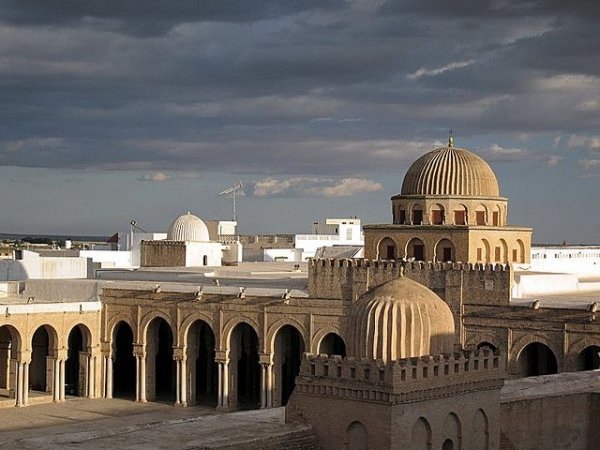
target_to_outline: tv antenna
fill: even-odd
[[[233,216],[232,220],[235,221],[237,220],[236,196],[236,194],[238,191],[243,193],[243,180],[238,180],[231,186],[222,191],[217,195],[221,196],[225,196],[227,198],[232,198],[232,216]]]

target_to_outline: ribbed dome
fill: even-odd
[[[424,155],[415,161],[408,170],[404,178],[400,195],[435,195],[499,197],[499,191],[498,182],[490,166],[480,157],[464,149],[452,147],[443,147],[434,150]]]
[[[448,305],[433,292],[424,286],[405,277],[399,277],[381,285],[361,296],[353,306],[350,324],[350,331],[352,335],[353,353],[349,355],[357,358],[380,359],[387,361],[433,354],[448,353],[453,351],[455,327],[452,313]]]
[[[175,219],[170,226],[167,233],[167,239],[177,241],[210,241],[208,229],[204,222],[198,217],[189,213],[180,216]]]

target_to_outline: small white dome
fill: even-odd
[[[204,222],[198,217],[189,213],[180,216],[175,219],[170,226],[167,233],[167,239],[177,241],[210,241],[208,229]]]

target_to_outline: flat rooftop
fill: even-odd
[[[501,392],[501,401],[504,402],[535,398],[540,397],[566,395],[570,394],[600,392],[600,370],[590,370],[592,371],[570,372],[565,372],[553,375],[548,375],[510,380],[506,380]]]
[[[289,435],[311,435],[311,429],[308,425],[284,422],[284,408],[217,414],[213,408],[203,407],[176,408],[168,404],[149,403],[143,404],[121,399],[86,399],[72,398],[63,403],[52,403],[30,406],[26,408],[0,408],[0,433],[2,437],[2,448],[19,449],[173,449],[226,448],[257,448],[266,439],[280,438]]]

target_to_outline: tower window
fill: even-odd
[[[479,225],[485,225],[485,211],[476,211],[476,224]]]

